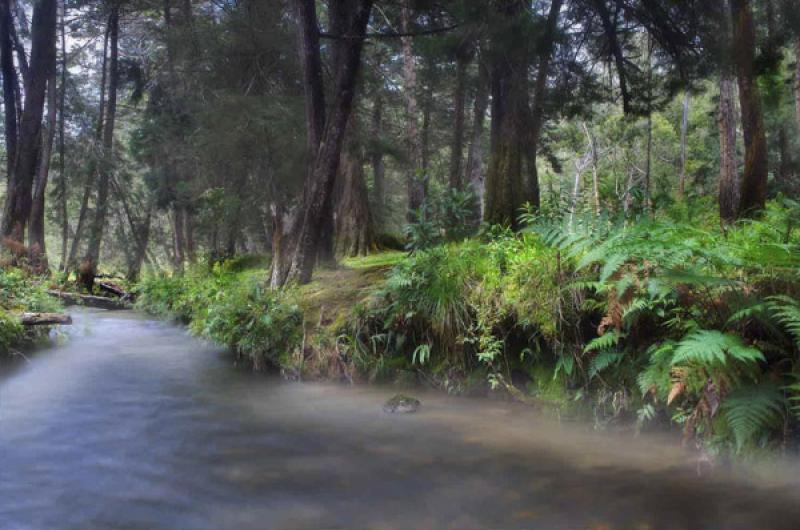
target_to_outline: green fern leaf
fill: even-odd
[[[780,424],[783,419],[785,401],[782,394],[774,385],[760,385],[739,388],[733,392],[726,398],[721,407],[721,412],[730,427],[735,439],[738,451],[765,431]]]
[[[618,333],[615,331],[610,331],[602,335],[595,338],[586,345],[584,349],[584,353],[589,353],[593,351],[600,351],[605,350],[617,345],[623,335]]]
[[[697,330],[688,335],[678,344],[672,359],[672,365],[691,363],[696,363],[704,365],[727,365],[730,359],[734,359],[743,362],[751,363],[765,360],[761,351],[756,348],[747,346],[735,335],[727,334],[714,330]]]

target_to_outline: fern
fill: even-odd
[[[617,345],[619,341],[623,336],[615,331],[611,331],[594,339],[587,344],[584,349],[584,353],[589,353],[593,351],[598,351],[605,350]]]
[[[714,330],[698,330],[689,334],[678,344],[672,359],[672,365],[695,363],[708,366],[715,365],[726,366],[731,359],[747,363],[753,363],[766,360],[761,351],[756,348],[745,345],[739,337]]]
[[[795,340],[795,344],[800,348],[800,302],[790,296],[780,295],[768,298],[767,303],[770,310],[776,317],[779,322],[785,327]]]
[[[590,380],[597,376],[601,372],[612,366],[618,365],[624,356],[624,353],[613,351],[604,351],[595,356],[590,363],[588,374]]]
[[[781,392],[774,386],[768,385],[742,387],[734,391],[726,398],[721,407],[721,411],[734,436],[738,452],[749,443],[755,440],[758,435],[780,424],[783,419],[785,402]]]

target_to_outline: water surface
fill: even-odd
[[[554,425],[526,409],[501,403],[423,395],[423,409],[416,415],[388,415],[380,409],[391,390],[288,383],[236,370],[226,354],[187,335],[182,329],[128,312],[86,311],[74,312],[75,322],[64,345],[37,353],[29,363],[0,377],[0,528],[4,530],[263,529],[634,529],[800,529],[800,489],[793,470],[758,482],[719,471],[711,478],[698,478],[694,462],[671,441],[593,434],[584,429]]]

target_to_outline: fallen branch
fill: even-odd
[[[72,324],[72,320],[71,315],[59,313],[23,313],[20,318],[22,325],[27,326],[54,325],[68,325]]]
[[[113,310],[128,309],[127,305],[119,300],[114,298],[80,294],[62,291],[50,290],[48,294],[58,298],[67,305],[82,305],[102,309]]]

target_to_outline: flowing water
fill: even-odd
[[[711,478],[698,478],[695,466],[673,441],[594,434],[578,427],[558,427],[523,408],[495,402],[422,395],[423,408],[415,415],[389,415],[380,409],[391,390],[286,383],[237,370],[225,354],[192,338],[179,328],[126,312],[78,311],[65,344],[37,353],[30,362],[0,377],[0,528],[4,530],[113,529],[414,529],[799,529],[800,497],[793,471],[758,482],[721,470]]]

